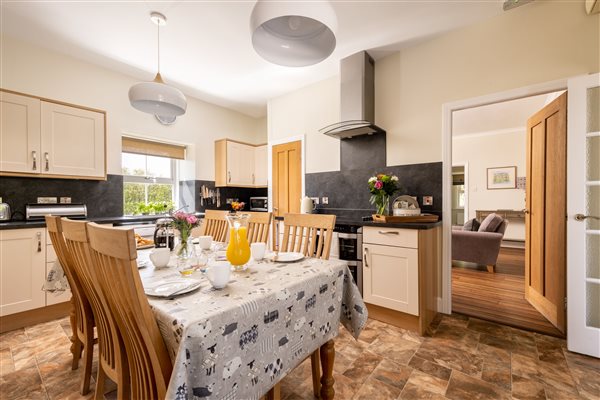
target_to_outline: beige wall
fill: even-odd
[[[399,165],[441,161],[442,136],[441,131],[442,105],[445,103],[592,72],[600,71],[600,15],[589,16],[585,14],[583,1],[537,1],[510,11],[481,23],[447,33],[376,61],[376,123],[387,131],[387,165]],[[307,159],[315,162],[307,172],[339,170],[339,145],[332,144],[330,139],[316,133],[315,128],[322,127],[333,114],[338,112],[339,87],[331,84],[337,79],[333,78],[269,102],[269,140],[304,132],[313,142],[307,148]],[[312,156],[312,151],[320,151],[319,157]],[[307,95],[308,91],[314,95],[311,99]]]
[[[524,130],[509,133],[474,136],[462,136],[454,137],[452,143],[453,149],[453,165],[468,163],[468,185],[465,189],[468,196],[468,219],[475,218],[476,210],[489,210],[504,209],[521,210],[525,208],[525,190],[519,189],[487,190],[487,168],[511,166],[517,166],[517,177],[526,175],[526,139]],[[525,240],[525,229],[524,224],[511,220],[504,236],[508,239]]]
[[[139,81],[134,78],[20,41],[3,35],[1,65],[2,71],[0,87],[39,96],[100,109],[107,111],[107,157],[109,174],[121,174],[121,135],[131,134],[181,143],[189,144],[188,155],[190,159],[182,168],[185,179],[193,179],[214,180],[214,140],[226,137],[254,143],[266,143],[266,122],[264,118],[256,119],[231,110],[202,101],[188,96],[187,113],[171,126],[164,126],[157,122],[152,115],[140,112],[131,107],[128,100],[129,87]]]

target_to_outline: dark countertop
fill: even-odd
[[[97,217],[84,219],[89,222],[94,222],[102,224],[108,224],[110,223],[118,225],[141,224],[146,223],[150,224],[155,222],[157,219],[167,217],[167,215],[141,215],[137,216],[128,216],[106,217]],[[21,229],[46,227],[45,220],[29,221],[23,220],[21,221],[16,221],[0,222],[0,230],[9,229]],[[203,217],[205,213],[195,213],[196,216]]]
[[[336,220],[336,225],[352,225],[366,227],[396,228],[409,229],[418,229],[423,230],[432,229],[443,224],[441,220],[436,222],[418,223],[415,222],[411,223],[382,223],[370,221],[363,221],[362,219],[338,217]],[[274,218],[277,220],[282,221],[283,217],[279,216]]]

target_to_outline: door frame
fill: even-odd
[[[461,162],[452,163],[452,167],[450,171],[452,175],[452,168],[457,167],[463,167],[464,173],[465,200],[464,209],[464,219],[463,223],[468,220],[469,212],[469,177],[468,179],[469,171],[469,163],[461,161]],[[452,205],[451,201],[450,203],[451,207]],[[452,212],[452,207],[451,210]]]
[[[451,232],[452,228],[451,219],[452,206],[451,201],[452,155],[452,112],[507,101],[563,90],[567,90],[568,78],[530,85],[518,88],[467,99],[442,104],[442,126],[443,194],[443,226],[442,269],[442,297],[438,299],[438,312],[449,314],[452,312],[451,295],[452,287],[451,270],[452,266],[451,253]]]
[[[272,192],[273,188],[272,175],[272,150],[273,146],[279,145],[292,142],[301,141],[301,198],[305,197],[305,172],[306,174],[305,156],[306,152],[305,135],[297,135],[273,140],[269,139],[267,144],[268,162],[267,170],[268,188],[268,211],[272,213],[273,203],[273,197]]]

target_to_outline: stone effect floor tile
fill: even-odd
[[[336,400],[379,399],[427,399],[432,400],[455,399],[516,399],[527,400],[562,399],[600,399],[600,360],[568,352],[564,340],[525,331],[457,314],[437,316],[426,337],[371,319],[358,341],[341,326],[336,342],[336,358],[334,369]],[[81,368],[71,371],[70,334],[69,317],[6,333],[0,335],[0,396],[1,400],[40,399],[93,399],[97,366],[97,350],[94,356],[90,393],[84,397],[79,394]],[[310,358],[282,379],[282,400],[314,400]],[[116,390],[105,397],[116,399]]]

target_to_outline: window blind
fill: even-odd
[[[166,157],[177,159],[185,159],[185,151],[186,147],[178,145],[158,142],[147,140],[128,137],[122,137],[122,152],[133,153],[153,156]]]

